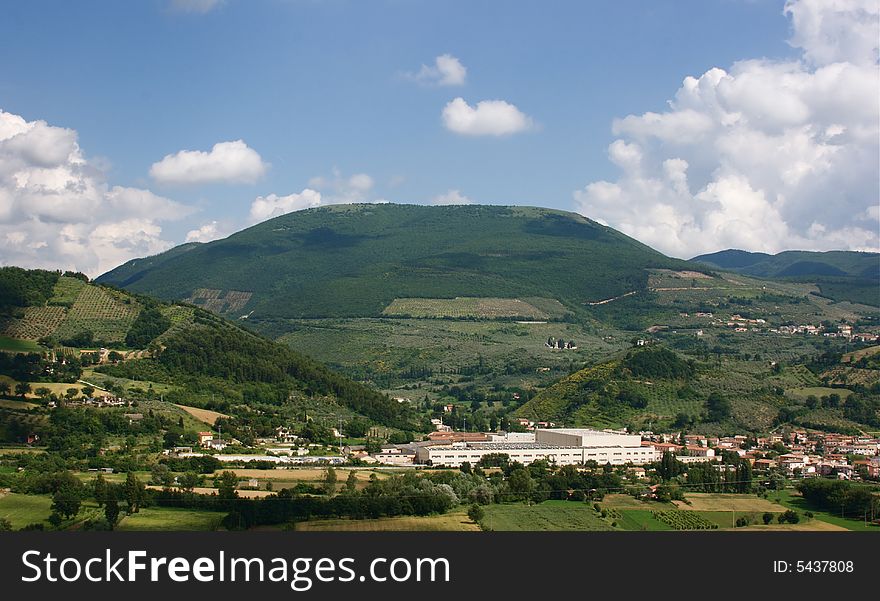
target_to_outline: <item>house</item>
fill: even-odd
[[[221,439],[211,439],[204,444],[205,447],[215,450],[221,451],[225,449],[229,444],[225,441]]]
[[[213,432],[198,432],[197,436],[199,444],[205,447],[209,441],[213,440]]]

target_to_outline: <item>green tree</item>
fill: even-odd
[[[356,474],[354,469],[348,472],[348,476],[345,483],[344,490],[345,493],[352,494],[356,492],[357,479]]]
[[[512,470],[508,478],[508,486],[514,499],[525,500],[529,499],[535,488],[535,483],[528,469],[524,467],[519,467]]]
[[[333,495],[336,491],[337,477],[336,471],[333,467],[329,467],[326,472],[323,489],[325,494],[329,495]]]
[[[720,422],[730,417],[731,413],[731,406],[729,401],[716,392],[712,392],[706,400],[707,420],[711,422]]]
[[[21,397],[23,400],[31,391],[31,387],[29,383],[24,382],[20,382],[15,385],[15,395]]]
[[[119,502],[113,495],[112,498],[108,499],[105,505],[104,510],[105,517],[111,529],[115,528],[120,514]]]
[[[766,525],[771,523],[774,517],[773,513],[769,512],[765,512],[762,517],[763,523]]]
[[[5,381],[0,381],[0,395],[4,396],[8,396],[10,394],[11,388],[9,383]]]
[[[215,484],[218,489],[218,497],[223,500],[230,502],[234,499],[238,497],[237,489],[238,483],[238,477],[234,472],[228,471],[223,471],[215,480]]]
[[[145,493],[145,488],[133,472],[129,471],[124,486],[124,496],[128,507],[127,512],[130,514],[137,513],[144,499]]]
[[[94,497],[99,507],[104,505],[108,497],[108,485],[102,474],[98,474],[93,484]]]
[[[83,386],[82,391],[83,396],[91,398],[92,396],[95,392],[95,388],[89,385],[85,385],[87,386]]]
[[[66,399],[71,400],[75,398],[79,393],[79,389],[75,387],[70,387],[66,389],[65,395],[64,395]]]
[[[479,504],[474,504],[469,507],[467,514],[470,520],[476,523],[480,523],[485,516],[485,510]]]
[[[69,519],[76,516],[79,512],[82,501],[79,488],[70,481],[63,481],[53,496],[53,502],[50,509],[55,513]]]

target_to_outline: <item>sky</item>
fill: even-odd
[[[0,24],[0,264],[82,271],[94,277],[131,258],[154,254],[184,242],[217,239],[271,217],[310,207],[349,202],[529,204],[578,212],[682,259],[727,248],[772,252],[785,250],[880,249],[880,70],[880,2],[874,0],[622,0],[617,2],[444,0],[166,0],[69,2],[33,0],[5,5]]]

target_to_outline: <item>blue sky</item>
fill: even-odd
[[[666,111],[686,75],[698,78],[716,66],[730,73],[738,61],[764,59],[782,65],[797,61],[803,73],[813,76],[824,64],[806,59],[815,40],[792,45],[793,20],[781,1],[703,0],[592,2],[491,2],[487,1],[355,0],[153,0],[140,2],[30,2],[6,5],[0,25],[0,55],[7,57],[0,79],[0,109],[24,120],[75,131],[79,151],[107,185],[143,190],[188,208],[161,220],[161,233],[154,236],[165,245],[182,242],[193,229],[217,220],[219,235],[247,225],[256,196],[297,194],[307,188],[319,189],[324,204],[345,199],[430,203],[453,190],[473,203],[532,204],[578,211],[638,236],[645,229],[626,215],[602,214],[602,199],[589,189],[590,183],[607,182],[627,191],[620,162],[609,158],[613,141],[636,145],[643,134],[612,132],[614,119]],[[237,139],[258,154],[266,170],[244,182],[173,183],[150,175],[151,165],[183,150],[211,151],[212,145]],[[441,111],[458,96],[471,107],[484,100],[503,100],[529,119],[529,126],[505,135],[466,135],[445,126]],[[418,81],[414,74],[447,53],[468,70],[462,86]],[[809,246],[808,220],[782,215],[783,223],[795,227],[790,243]],[[656,165],[684,153],[662,153],[642,140],[639,151]],[[352,193],[345,182],[354,174],[368,174],[372,183]],[[706,243],[661,249],[678,255],[707,250]],[[868,212],[878,199],[871,189],[855,194]],[[122,251],[100,261],[102,268],[127,256]],[[693,197],[713,179],[709,166]],[[646,242],[662,247],[661,232],[648,235]],[[827,231],[839,231],[848,224],[822,222]],[[877,242],[863,236],[853,247]],[[44,262],[35,255],[20,261]],[[875,26],[869,9],[868,32]],[[876,72],[876,59],[866,69]]]

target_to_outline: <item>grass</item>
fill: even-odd
[[[174,508],[143,508],[137,513],[124,517],[118,525],[116,530],[131,531],[209,531],[218,529],[225,514],[221,512],[202,511]]]
[[[18,529],[33,523],[46,523],[51,512],[50,507],[52,503],[51,497],[43,495],[28,495],[12,493],[0,496],[0,517],[6,518],[11,521],[13,529]]]
[[[785,508],[769,500],[749,494],[692,493],[687,493],[686,498],[690,504],[679,501],[675,502],[679,509],[697,511],[720,512],[784,512]]]
[[[41,352],[43,349],[35,342],[31,340],[22,340],[5,336],[0,336],[0,351],[22,353]]]
[[[802,514],[809,510],[814,514],[814,519],[831,524],[853,531],[859,531],[880,532],[880,527],[868,524],[867,525],[861,515],[856,519],[851,519],[846,517],[842,517],[838,514],[814,508],[795,490],[786,489],[779,491],[770,492],[770,498],[776,500],[785,507],[797,511]]]
[[[339,519],[313,520],[297,523],[294,528],[298,531],[359,531],[364,532],[387,531],[476,531],[480,528],[468,518],[465,511],[459,510],[444,514],[431,516],[403,516],[384,518],[359,520]]]
[[[642,531],[669,531],[674,529],[671,526],[655,518],[651,510],[647,509],[627,509],[619,511],[622,517],[617,519],[618,525],[625,530]]]
[[[581,530],[590,531],[613,530],[609,520],[603,520],[594,510],[591,504],[566,501],[547,501],[536,505],[514,504],[495,504],[485,507],[485,516],[483,523],[490,529],[500,531],[576,531]]]
[[[563,316],[568,312],[561,303],[552,299],[536,299],[536,302],[550,309],[550,311],[543,310],[524,300],[516,298],[491,298],[457,297],[452,299],[436,298],[397,298],[382,311],[384,315],[406,316],[424,318],[456,318],[471,317],[487,319],[520,318],[542,320]]]

